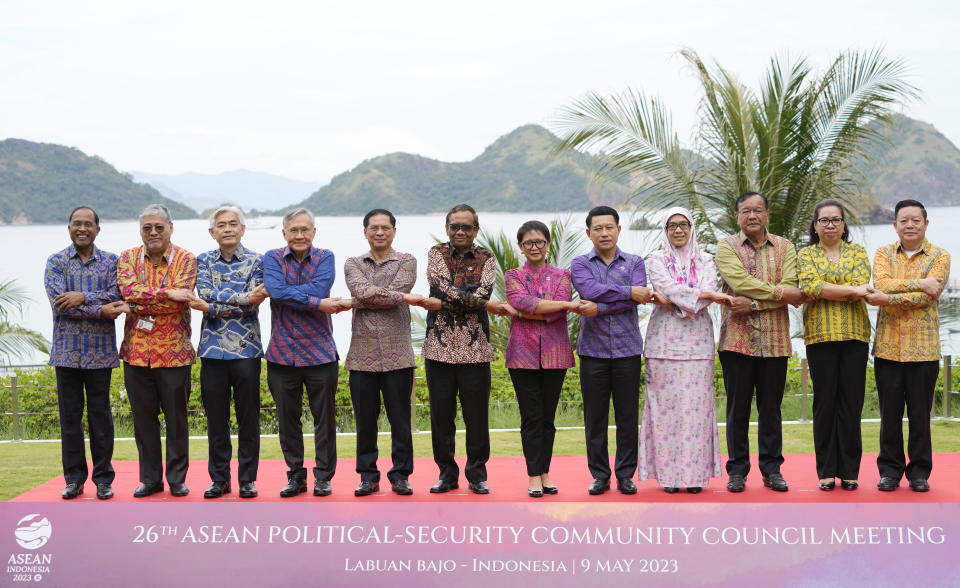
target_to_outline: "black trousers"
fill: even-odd
[[[466,430],[466,449],[467,457],[465,476],[469,482],[485,481],[487,477],[486,464],[490,455],[488,410],[491,382],[490,363],[453,364],[426,359],[424,364],[431,408],[432,443],[434,459],[440,470],[440,480],[457,481],[459,477],[459,468],[455,460],[455,422],[458,395]]]
[[[880,475],[900,479],[905,474],[908,480],[928,479],[932,470],[932,446],[930,430],[930,414],[932,410],[939,367],[939,361],[915,362],[898,362],[875,357],[874,367],[881,416],[880,447],[877,463]],[[906,405],[909,428],[907,451],[909,458],[909,465],[904,458],[904,446],[902,428],[904,405]]]
[[[616,452],[613,470],[617,478],[632,478],[638,466],[639,420],[639,387],[642,365],[642,355],[613,359],[581,356],[580,381],[583,404],[588,467],[594,478],[607,479],[611,477],[608,447],[608,428],[610,403],[612,398],[616,428]]]
[[[861,420],[864,398],[868,344],[862,341],[848,340],[807,345],[806,350],[814,392],[813,407],[813,430],[817,472],[820,479],[839,478],[849,480],[857,480],[862,455]]]
[[[268,362],[267,369],[268,385],[275,402],[279,427],[279,439],[289,475],[305,476],[303,430],[302,432],[303,392],[305,388],[314,425],[315,463],[313,471],[316,480],[329,481],[334,476],[337,462],[336,439],[335,397],[338,384],[338,362],[334,361],[316,366],[289,366]]]
[[[238,359],[229,360],[201,358],[200,382],[201,386],[201,396],[207,419],[209,448],[208,455],[208,471],[212,481],[229,481],[232,450],[230,430],[230,404],[232,392],[238,426],[238,477],[240,482],[251,482],[257,479],[260,444],[259,414],[260,410],[260,375],[262,362],[260,358]]]
[[[88,476],[88,471],[84,445],[83,414],[86,400],[91,455],[93,463],[92,479],[94,483],[112,483],[116,475],[111,463],[114,444],[114,427],[110,403],[109,391],[112,369],[83,369],[63,367],[55,367],[57,386],[63,470],[66,484],[83,484]]]
[[[381,395],[391,429],[391,455],[393,465],[386,475],[391,482],[408,479],[413,470],[413,447],[411,429],[411,392],[414,375],[414,367],[382,372],[350,371],[349,382],[356,423],[357,443],[356,472],[360,474],[361,480],[377,482],[381,479],[377,465],[378,453],[378,421],[381,405]]]
[[[160,429],[158,418],[162,410],[166,429],[166,479],[171,484],[184,482],[189,462],[189,437],[187,418],[187,405],[190,393],[191,366],[169,367],[156,367],[134,366],[124,362],[124,377],[134,421],[135,438],[139,456],[139,469],[140,481],[145,484],[156,484],[163,480],[163,464]]]
[[[526,463],[528,476],[538,476],[549,472],[556,430],[554,423],[555,414],[564,380],[566,369],[521,369],[511,368],[509,372],[513,383],[518,402],[521,420],[521,440]]]
[[[784,459],[782,453],[782,429],[781,406],[785,385],[787,366],[787,357],[756,357],[729,351],[719,352],[727,398],[727,437],[728,459],[725,469],[729,475],[747,475],[750,469],[748,429],[752,403],[755,392],[758,415],[758,442],[759,464],[762,475],[766,476],[779,472]]]

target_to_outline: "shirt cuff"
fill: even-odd
[[[783,286],[777,286],[774,288],[773,295],[773,299],[779,302],[782,298],[783,292]]]

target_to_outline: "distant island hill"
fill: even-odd
[[[90,156],[75,148],[12,138],[0,141],[0,224],[62,223],[64,212],[81,203],[93,203],[103,219],[133,219],[148,202],[166,203],[175,219],[196,218],[220,203],[231,202],[254,214],[277,215],[300,205],[320,215],[361,215],[373,208],[385,207],[398,214],[444,213],[451,205],[465,201],[482,211],[527,212],[581,211],[597,204],[623,205],[632,192],[625,183],[600,183],[594,178],[595,157],[577,152],[552,155],[558,139],[542,126],[524,125],[497,139],[471,162],[445,162],[413,154],[393,153],[369,159],[336,176],[326,186],[271,174],[239,170],[216,175],[195,173],[166,175],[143,172],[122,173],[98,156]],[[888,138],[881,155],[855,165],[865,189],[862,216],[868,221],[885,219],[884,209],[903,198],[917,198],[929,205],[960,205],[960,150],[928,123],[900,116],[882,132]]]

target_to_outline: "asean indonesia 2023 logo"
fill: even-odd
[[[52,533],[52,526],[48,519],[39,514],[31,514],[24,517],[19,521],[15,534],[16,540],[19,545],[26,549],[38,549],[44,546],[50,538]]]

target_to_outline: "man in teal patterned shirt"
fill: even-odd
[[[191,307],[204,312],[198,354],[201,360],[201,395],[208,421],[209,456],[208,469],[212,483],[204,493],[204,498],[217,498],[231,491],[229,464],[232,453],[230,430],[230,395],[232,387],[238,424],[238,463],[239,495],[242,499],[255,497],[259,454],[260,371],[263,354],[257,306],[268,296],[263,284],[263,256],[243,247],[241,239],[245,231],[245,220],[242,210],[233,206],[220,206],[210,217],[210,234],[217,242],[220,248],[198,255],[197,295],[191,303]]]

